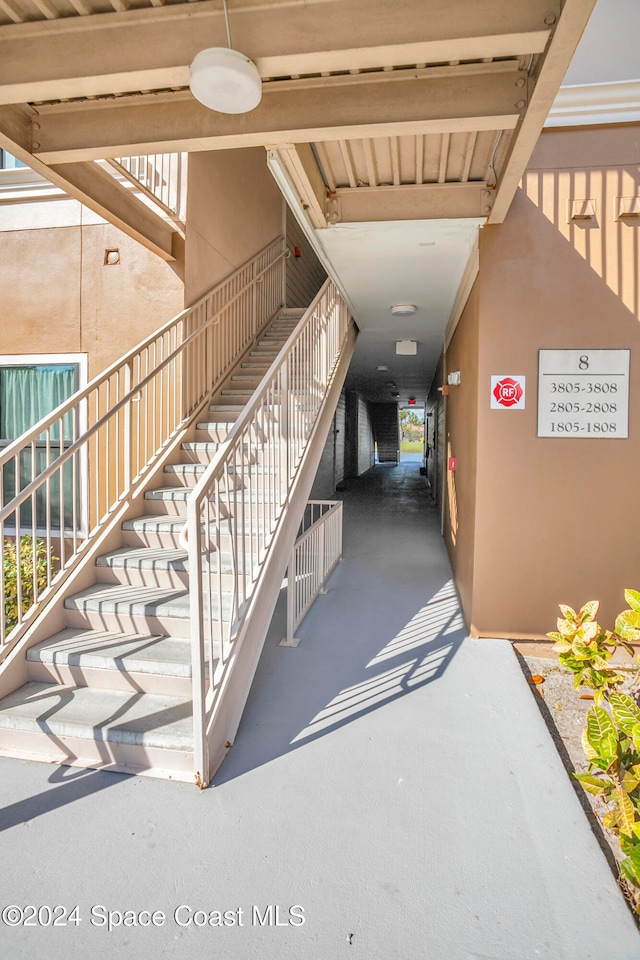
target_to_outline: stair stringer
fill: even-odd
[[[313,427],[289,494],[287,507],[282,513],[268,549],[268,553],[233,642],[234,649],[225,668],[215,703],[200,742],[195,729],[194,757],[197,785],[207,787],[232,746],[243,713],[300,524],[316,474],[353,353],[358,332],[352,320],[323,404]]]

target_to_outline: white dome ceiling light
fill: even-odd
[[[228,43],[228,48],[220,47],[207,48],[198,53],[191,64],[189,86],[194,97],[207,108],[226,114],[242,114],[255,109],[261,101],[262,93],[262,81],[256,66],[248,57],[232,48],[228,14],[226,0],[223,1]]]
[[[401,318],[404,317],[409,317],[415,315],[417,311],[417,307],[412,304],[396,304],[391,307],[391,312],[392,316]]]

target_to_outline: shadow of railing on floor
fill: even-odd
[[[27,823],[45,814],[109,788],[123,783],[130,779],[130,775],[97,770],[77,769],[66,767],[57,767],[49,778],[50,788],[32,796],[18,801],[0,809],[0,833],[13,827]]]
[[[343,643],[344,629],[334,636],[331,623],[322,612],[311,611],[307,626],[309,632],[317,631],[314,614],[321,620],[325,643],[301,645],[296,652],[297,659],[282,660],[281,648],[270,646],[265,649],[259,673],[257,691],[261,689],[261,675],[269,680],[264,686],[264,700],[258,696],[243,720],[235,750],[230,752],[214,781],[215,786],[222,784],[381,709],[439,679],[450,665],[467,634],[453,581],[449,580],[440,586],[426,604],[407,619],[401,608],[385,615],[382,628],[378,610],[361,610],[357,644],[350,645]],[[329,588],[340,589],[341,567],[329,579]],[[283,611],[277,608],[272,631],[277,632]],[[386,642],[379,643],[381,632],[387,630]],[[389,635],[390,620],[396,631]],[[399,729],[398,736],[407,732]]]

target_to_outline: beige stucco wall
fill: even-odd
[[[279,235],[285,234],[285,205],[283,197],[268,169],[266,151],[262,148],[195,153],[190,155],[188,173],[187,223],[185,253],[185,303],[191,304]]]
[[[460,385],[450,387],[446,400],[446,436],[444,445],[446,486],[447,490],[444,507],[444,534],[466,620],[471,622],[473,589],[477,463],[478,396],[479,292],[477,282],[473,288],[446,354],[446,370],[462,372]],[[456,471],[449,470],[449,458],[456,459]]]
[[[4,229],[0,219],[0,286],[3,301],[0,354],[59,353],[88,353],[90,379],[181,310],[183,306],[183,285],[170,266],[110,224],[93,222],[83,223],[80,212],[74,225],[45,227],[38,229],[20,229],[20,210],[10,217],[5,207]],[[105,249],[119,249],[120,264],[104,266]],[[57,201],[49,201],[54,214]]]
[[[615,196],[638,196],[637,159],[640,154],[640,127],[544,132],[505,224],[483,228],[480,239],[480,272],[476,287],[478,299],[477,386],[477,454],[475,521],[469,508],[463,520],[474,527],[472,592],[465,608],[473,630],[483,635],[543,635],[555,626],[558,602],[578,606],[590,599],[602,600],[602,619],[611,626],[615,613],[624,607],[623,588],[640,586],[640,545],[635,518],[640,456],[640,326],[639,322],[640,228],[637,221],[620,222],[614,219]],[[539,348],[629,348],[631,353],[628,439],[537,438],[537,381]],[[525,411],[490,410],[491,374],[521,374],[527,377],[527,401]],[[452,417],[455,401],[450,394],[449,432],[459,459],[457,476],[458,528],[462,527],[461,489],[472,487],[472,476],[462,478],[474,441]],[[567,223],[567,206],[570,199],[593,199],[597,219],[583,223]],[[456,570],[464,564],[462,533],[452,553]],[[460,365],[464,385],[474,363],[473,351]],[[459,582],[466,593],[466,573]]]

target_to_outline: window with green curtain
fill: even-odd
[[[78,380],[77,364],[21,364],[0,366],[0,440],[3,446],[20,436],[75,392]],[[71,465],[69,462],[51,477],[48,490],[39,491],[35,503],[37,526],[44,527],[49,517],[49,526],[60,529],[61,508],[64,512],[64,526],[70,526],[72,520],[73,498],[71,479]],[[21,451],[18,471],[15,459],[4,467],[3,490],[5,504],[47,466],[47,452],[44,433],[36,444],[34,465],[31,448]],[[71,414],[67,414],[62,425],[56,423],[49,435],[54,445],[49,447],[49,463],[59,456],[61,448],[73,440]],[[26,501],[21,510],[21,525],[31,525],[33,504]],[[63,500],[61,505],[60,486],[60,474],[63,475]]]

